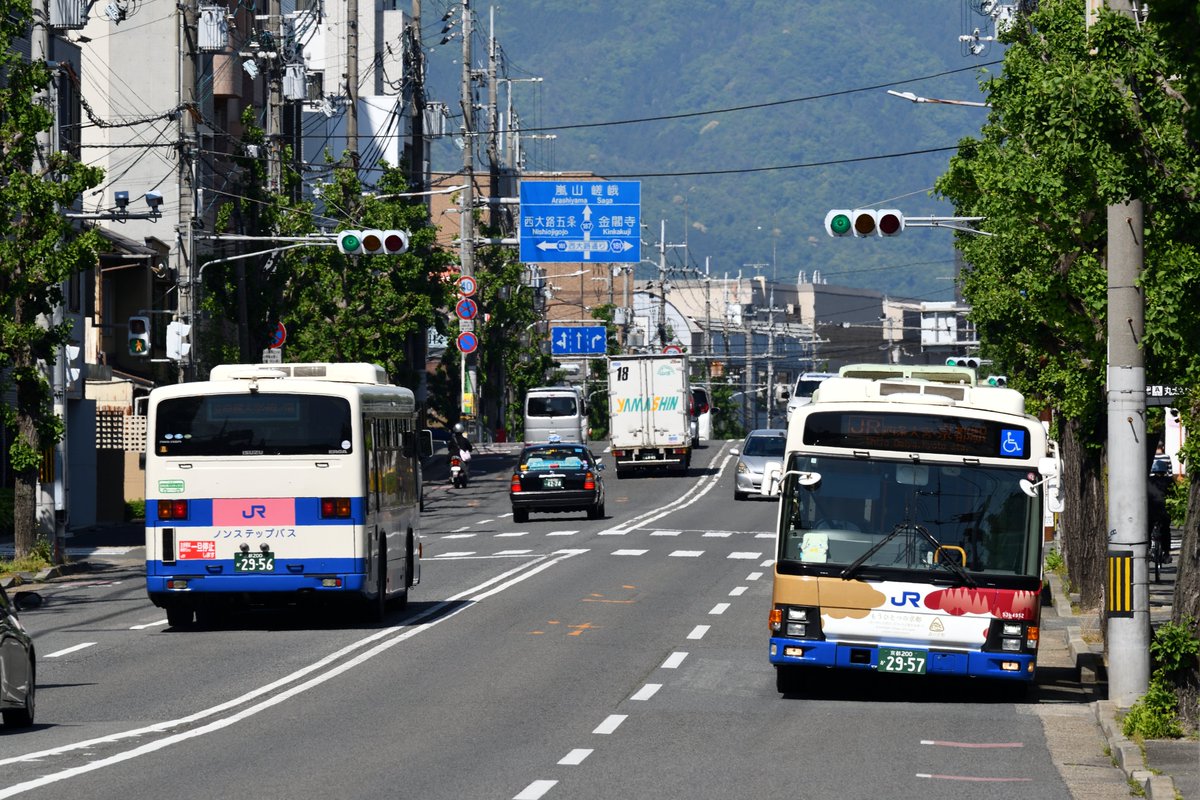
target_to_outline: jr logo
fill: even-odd
[[[902,607],[909,603],[915,608],[919,608],[920,593],[916,592],[907,591],[901,593],[900,598],[892,597],[888,600],[893,606]]]
[[[241,516],[245,519],[250,519],[257,517],[264,520],[266,516],[266,506],[259,504],[252,504],[248,510],[244,509]]]

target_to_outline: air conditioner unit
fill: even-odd
[[[50,0],[49,6],[50,20],[50,28],[62,30],[79,30],[84,28],[87,20],[88,3],[83,0]]]
[[[227,9],[222,6],[205,5],[200,7],[200,16],[198,28],[198,47],[201,52],[221,52],[227,49],[229,36],[228,15]]]

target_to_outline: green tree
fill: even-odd
[[[0,349],[0,394],[13,390],[16,405],[0,404],[0,424],[15,431],[7,454],[15,476],[13,509],[16,557],[26,556],[35,545],[37,528],[35,491],[44,453],[62,438],[62,420],[56,417],[44,367],[53,364],[70,331],[69,323],[50,323],[54,310],[62,305],[61,283],[73,274],[95,265],[100,238],[93,232],[77,233],[61,209],[73,206],[83,191],[99,184],[103,171],[84,166],[63,152],[47,152],[39,147],[39,134],[50,130],[55,121],[52,108],[41,100],[53,77],[45,61],[24,62],[13,41],[29,34],[33,11],[28,1],[5,2],[0,21],[0,165]]]
[[[277,308],[289,331],[286,349],[288,361],[372,362],[384,367],[394,382],[415,389],[426,365],[412,360],[414,338],[424,338],[427,328],[439,324],[449,299],[449,287],[440,279],[453,257],[438,247],[426,206],[410,198],[394,197],[408,190],[402,171],[385,165],[375,195],[363,195],[361,183],[351,169],[338,168],[323,194],[327,215],[338,215],[340,229],[399,229],[409,231],[409,251],[395,256],[345,256],[334,247],[307,247],[282,253],[279,263],[285,277]],[[310,214],[279,214],[277,228],[282,235],[302,235],[316,231]]]
[[[1107,521],[1104,481],[1106,334],[1106,206],[1135,197],[1146,202],[1145,263],[1146,326],[1144,342],[1149,379],[1195,386],[1197,324],[1185,308],[1197,295],[1196,236],[1188,224],[1196,218],[1197,152],[1183,125],[1183,103],[1167,82],[1173,72],[1155,28],[1107,12],[1088,30],[1079,0],[1045,0],[1025,23],[1011,29],[1002,72],[985,83],[991,110],[979,139],[965,139],[935,189],[954,202],[958,215],[985,217],[990,237],[959,235],[958,245],[971,267],[963,273],[963,289],[987,357],[1027,396],[1032,411],[1054,408],[1065,470],[1064,487],[1069,501],[1059,524],[1070,576],[1087,605],[1097,605],[1102,597]]]

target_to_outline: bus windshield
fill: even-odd
[[[298,394],[259,393],[205,395],[166,399],[159,404],[153,433],[153,452],[160,456],[225,456],[349,454],[352,450],[350,403],[342,397]]]
[[[1018,481],[1029,476],[1025,468],[951,464],[896,462],[796,455],[789,465],[782,500],[781,569],[790,561],[794,571],[844,575],[885,570],[915,570],[925,574],[935,570],[970,581],[970,577],[1037,576],[1042,521],[1039,503],[1022,492]],[[809,473],[802,481],[792,472]]]

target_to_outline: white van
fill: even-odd
[[[692,385],[691,390],[692,446],[697,448],[701,443],[709,441],[712,437],[713,421],[713,409],[708,389]]]
[[[789,421],[794,410],[811,402],[813,393],[825,379],[838,376],[837,373],[813,372],[807,372],[801,374],[787,399],[786,410],[786,417]]]
[[[557,435],[557,441],[587,443],[589,422],[582,388],[563,385],[548,387],[540,387],[529,390],[524,400],[524,442],[529,443],[550,441],[551,435]]]

